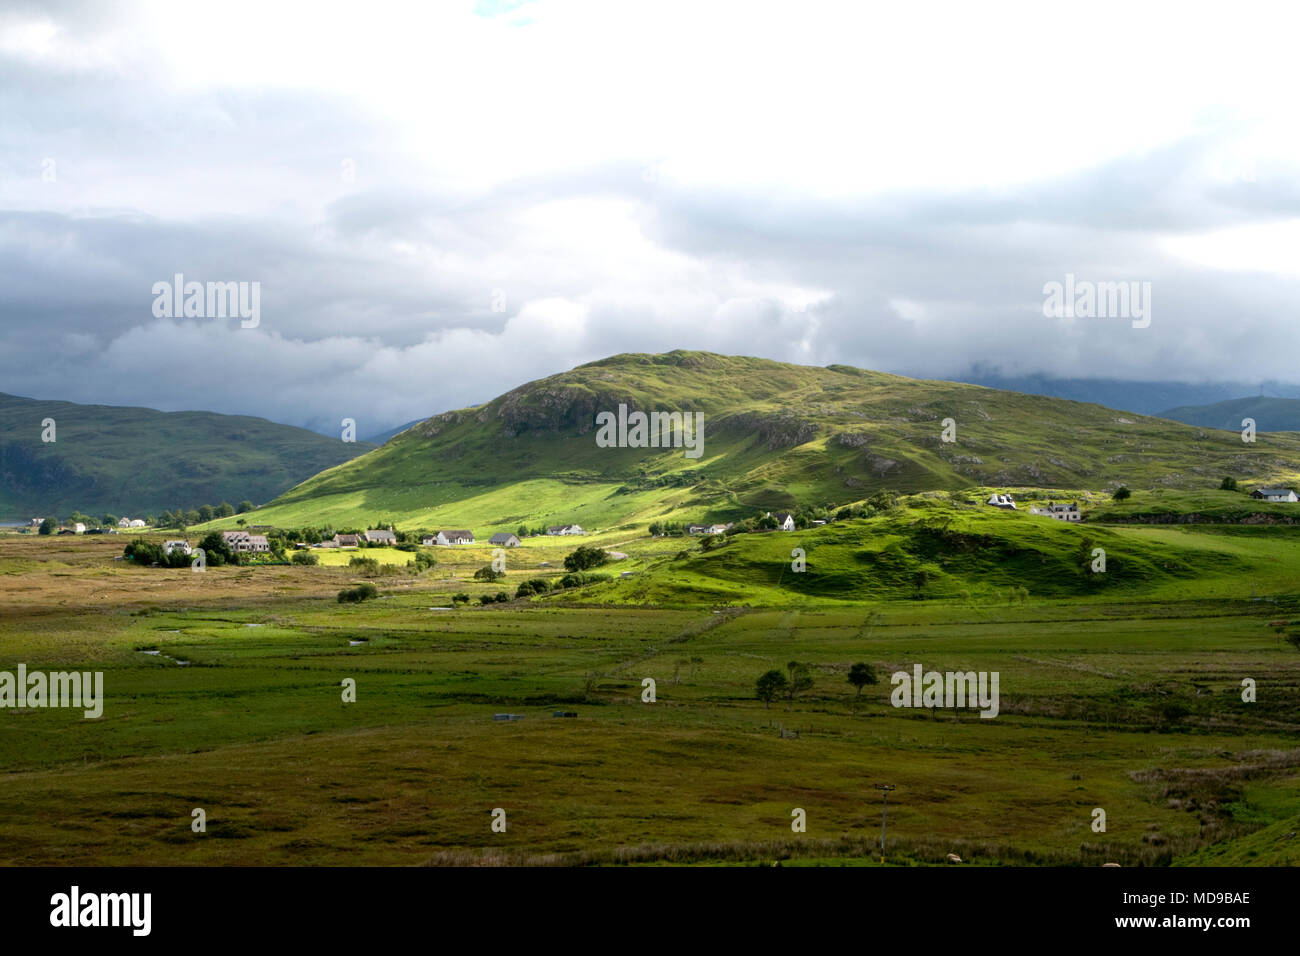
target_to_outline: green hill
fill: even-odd
[[[1278,435],[1245,445],[1236,432],[1218,432],[1077,402],[948,382],[916,380],[843,366],[806,367],[753,358],[680,351],[659,355],[621,354],[519,387],[481,406],[439,414],[399,434],[380,449],[306,480],[257,513],[256,521],[286,526],[364,523],[383,517],[414,527],[467,527],[477,532],[543,523],[578,523],[589,529],[642,525],[656,519],[725,520],[767,509],[857,501],[885,488],[902,492],[994,486],[1079,489],[1212,489],[1226,473],[1246,482],[1294,482],[1300,479],[1300,435]],[[705,416],[703,457],[691,460],[679,449],[597,447],[595,415],[622,405],[646,411],[699,411]],[[945,418],[956,423],[956,442],[941,440]]]
[[[1158,413],[1160,417],[1188,424],[1220,429],[1241,431],[1243,418],[1253,418],[1258,432],[1300,431],[1300,399],[1256,397],[1247,397],[1203,405],[1181,406]]]
[[[1300,531],[1216,526],[1205,528],[1152,528],[1066,523],[1034,515],[951,501],[946,494],[910,496],[866,519],[841,520],[799,531],[735,534],[711,550],[701,550],[699,538],[678,538],[674,553],[627,567],[619,563],[600,570],[633,571],[630,576],[554,595],[554,599],[654,605],[712,604],[761,605],[944,599],[983,605],[1025,599],[1099,597],[1108,600],[1246,598],[1248,582],[1262,594],[1290,594],[1300,573]],[[1104,574],[1092,571],[1097,548],[1105,552]],[[794,549],[802,549],[803,571],[794,570]]]
[[[224,415],[208,412],[162,412],[151,409],[44,401],[0,394],[0,519],[19,520],[37,515],[66,514],[75,509],[98,515],[103,512],[134,516],[179,507],[191,508],[205,503],[267,501],[305,478],[375,447],[367,443],[345,443],[302,429],[253,417]],[[42,442],[42,420],[55,419],[55,442]]]

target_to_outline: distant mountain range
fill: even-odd
[[[1159,417],[1204,427],[1241,431],[1243,419],[1250,418],[1255,421],[1256,430],[1261,432],[1300,431],[1300,399],[1252,397],[1235,399],[1204,405],[1182,406],[1168,409],[1159,413]]]
[[[266,502],[305,479],[375,448],[370,442],[345,443],[301,428],[278,424],[259,418],[202,412],[162,412],[151,409],[36,400],[0,393],[0,520],[22,520],[33,516],[66,515],[75,509],[98,516],[104,513],[135,517],[181,507],[188,509],[204,504]],[[53,443],[42,441],[45,419],[54,419]]]
[[[1111,408],[1165,417],[1164,411],[1189,406],[1212,404],[1266,392],[1270,397],[1300,399],[1300,385],[1273,382],[1196,384],[1179,382],[1133,381],[1098,378],[1057,378],[1043,375],[1007,376],[975,370],[968,374],[955,376],[955,380],[1000,389],[1101,404]],[[1239,419],[1234,428],[1240,428]]]

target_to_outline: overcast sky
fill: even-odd
[[[1293,16],[1286,6],[889,4],[444,0],[434,3],[27,3],[7,0],[0,15],[0,391],[42,398],[242,413],[328,430],[352,416],[360,434],[488,399],[518,384],[616,352],[706,349],[821,365],[837,362],[925,377],[959,376],[975,365],[1005,373],[1195,381],[1299,381],[1300,184]],[[1140,329],[1124,318],[1045,318],[1043,285],[1070,274],[1081,280],[1151,282],[1151,325]],[[238,318],[155,318],[153,285],[179,272],[188,280],[260,282],[260,325],[243,329]]]

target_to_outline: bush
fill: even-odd
[[[495,594],[495,601],[498,603],[505,603],[510,600],[509,596],[506,592],[502,591]]]
[[[505,577],[505,572],[494,569],[490,564],[475,571],[473,575],[473,579],[491,583]]]
[[[461,592],[453,595],[451,599],[453,604],[466,604],[470,601],[470,597],[467,593]]]
[[[1237,480],[1233,477],[1227,476],[1222,479],[1220,486],[1220,490],[1236,491],[1238,488]]]
[[[362,583],[352,588],[344,589],[338,592],[338,603],[354,603],[378,597],[378,589],[371,583]]]
[[[546,579],[540,578],[534,578],[521,583],[518,587],[516,593],[516,598],[527,597],[537,594],[543,594],[550,590],[550,584]]]
[[[480,605],[488,605],[496,602],[493,596],[488,594],[483,594],[479,596]]]
[[[297,551],[292,555],[291,562],[296,565],[315,566],[319,564],[319,556],[308,551]]]
[[[581,546],[564,558],[565,569],[572,572],[581,572],[606,563],[609,559],[607,552],[600,548],[592,546]]]
[[[573,572],[560,577],[559,588],[570,588],[584,585],[609,581],[611,576],[607,574],[580,572]]]
[[[376,575],[380,573],[380,567],[377,559],[358,556],[353,556],[349,562],[349,567],[356,569],[358,572],[368,576]]]
[[[1120,486],[1113,494],[1113,500],[1118,501],[1123,501],[1129,499],[1133,492],[1125,486]]]

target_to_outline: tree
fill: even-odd
[[[201,523],[202,519],[200,514],[196,509],[185,512],[184,519],[188,525],[193,525]]]
[[[220,518],[229,517],[235,514],[234,508],[227,502],[223,502],[215,508],[216,516]]]
[[[43,535],[51,535],[57,526],[57,519],[53,517],[46,517],[39,526],[38,534]]]
[[[1238,489],[1237,480],[1231,476],[1225,476],[1222,480],[1220,486],[1220,490],[1237,491]]]
[[[105,527],[115,527],[118,521],[118,516],[111,514],[104,514],[101,519],[101,525]]]
[[[813,678],[809,665],[796,661],[790,661],[787,665],[788,677],[786,694],[789,700],[793,701],[798,693],[811,689],[813,685]]]
[[[1120,486],[1113,494],[1113,500],[1118,501],[1128,500],[1132,494],[1131,490],[1124,486]]]
[[[296,565],[314,566],[319,564],[319,557],[315,554],[309,551],[297,551],[292,555],[291,562]]]
[[[210,566],[220,566],[227,563],[236,563],[236,556],[230,549],[224,537],[219,532],[213,531],[205,535],[198,545],[204,552],[206,563]]]
[[[756,682],[756,696],[765,703],[765,709],[770,708],[770,703],[787,690],[788,681],[785,676],[780,670],[771,669],[759,677]]]
[[[237,509],[237,514],[243,514],[248,512],[254,510],[254,506],[252,502],[248,500],[245,500],[240,502]]]
[[[215,516],[215,512],[212,506],[207,504],[203,504],[197,509],[201,522],[207,522],[212,520]]]
[[[855,686],[857,693],[855,699],[859,698],[864,686],[878,684],[878,678],[874,669],[870,664],[860,662],[852,664],[846,681]]]
[[[607,552],[597,547],[583,545],[564,558],[564,565],[567,570],[573,572],[582,571],[606,563],[609,559]]]
[[[476,580],[489,582],[494,582],[506,576],[505,571],[498,571],[490,565],[487,565],[474,572],[473,577]]]

